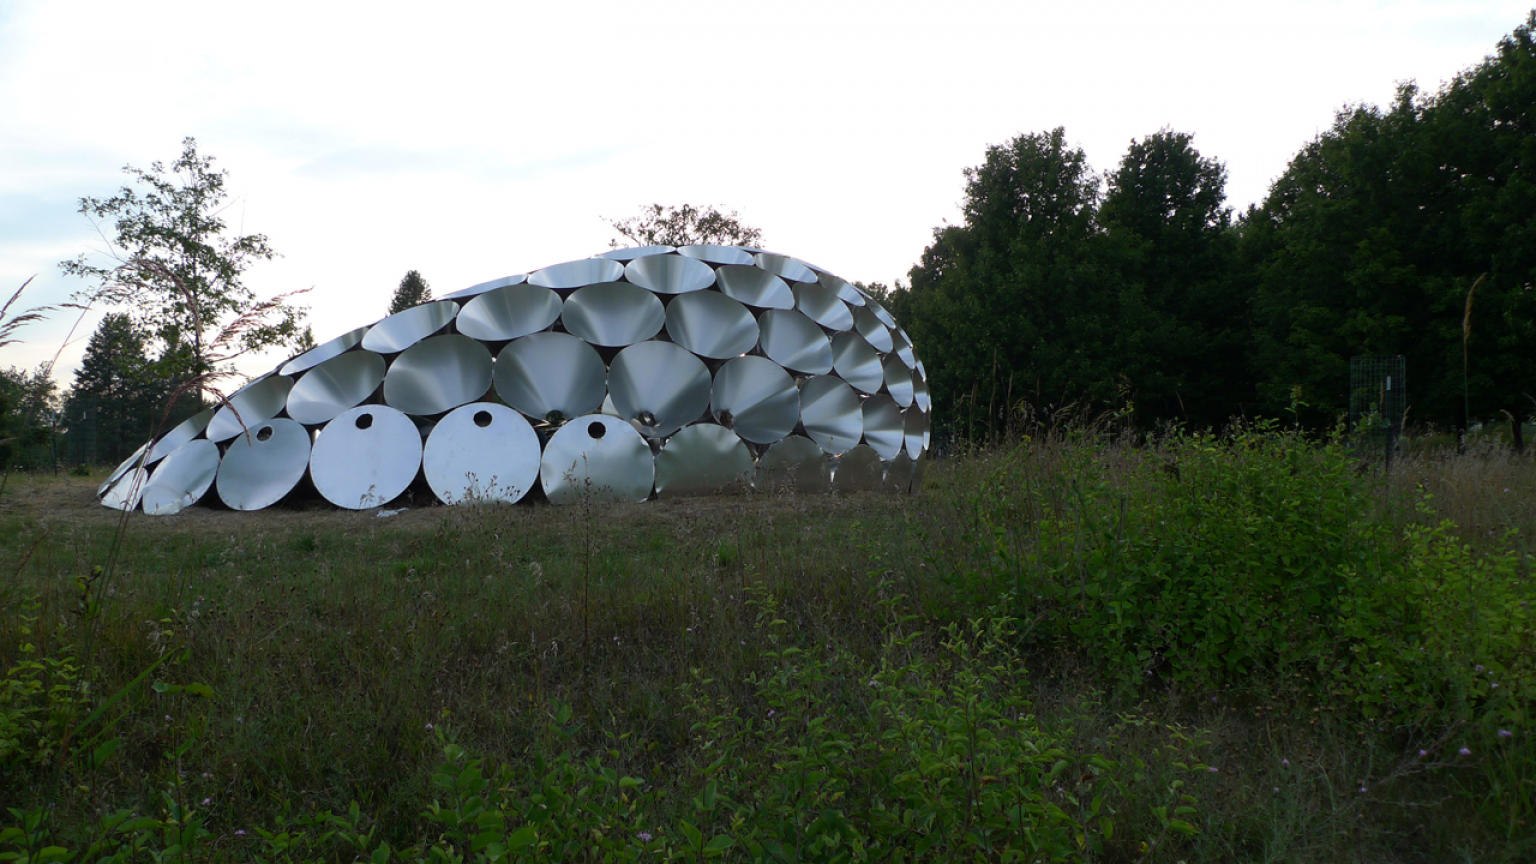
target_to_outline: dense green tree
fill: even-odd
[[[399,284],[394,294],[387,313],[392,315],[405,310],[431,301],[432,297],[429,285],[417,270],[412,270],[407,272]]]
[[[78,464],[118,464],[155,434],[157,427],[167,420],[164,416],[171,388],[166,378],[146,354],[146,339],[127,314],[113,313],[104,317],[92,336],[63,406],[64,452],[67,461]]]
[[[962,435],[981,435],[1007,427],[1021,401],[1044,407],[1082,399],[1110,400],[1123,391],[1123,362],[1117,356],[1117,320],[1127,300],[1112,246],[1104,242],[1095,224],[1100,185],[1082,150],[1068,145],[1060,127],[1048,133],[1023,135],[1004,145],[989,147],[982,165],[967,169],[962,224],[935,229],[934,239],[910,274],[910,288],[892,299],[925,357],[941,421],[947,418]]]
[[[622,244],[638,246],[659,245],[681,246],[702,244],[762,247],[762,231],[744,223],[736,212],[723,213],[712,206],[696,207],[692,205],[670,206],[652,204],[643,208],[640,215],[622,220],[608,220],[613,229],[627,242]],[[616,238],[610,244],[617,249],[622,242]]]
[[[250,265],[275,256],[265,236],[231,234],[224,220],[226,172],[213,169],[213,158],[199,155],[195,139],[186,138],[181,156],[168,167],[156,161],[149,170],[124,167],[135,183],[107,199],[81,198],[79,211],[95,222],[111,221],[109,263],[84,254],[60,264],[63,272],[97,282],[89,298],[127,309],[138,327],[161,345],[161,358],[187,357],[187,367],[179,372],[182,378],[197,379],[242,353],[293,344],[302,331],[303,311],[279,299],[259,302],[241,280]]]
[[[1497,54],[1457,78],[1441,92],[1426,96],[1407,84],[1389,109],[1358,106],[1341,111],[1333,126],[1301,151],[1243,227],[1243,255],[1257,282],[1254,308],[1261,393],[1273,410],[1298,390],[1321,424],[1340,414],[1347,404],[1348,362],[1354,355],[1399,354],[1406,356],[1412,417],[1444,424],[1463,423],[1463,399],[1473,421],[1529,415],[1536,386],[1531,358],[1536,335],[1536,171],[1536,48],[1531,37],[1536,14],[1501,43]],[[1469,375],[1463,379],[1463,334]]]
[[[1125,310],[1119,334],[1140,418],[1151,421],[1179,418],[1205,426],[1218,425],[1238,413],[1251,388],[1247,379],[1247,298],[1234,277],[1236,245],[1230,210],[1225,205],[1226,166],[1202,155],[1192,146],[1192,135],[1164,130],[1132,143],[1113,176],[1098,217],[1126,269],[1127,298],[1140,300]]]
[[[16,368],[0,369],[0,471],[15,467],[34,469],[43,468],[52,464],[51,435],[57,419],[58,403],[57,387],[49,375],[49,363],[32,371]]]

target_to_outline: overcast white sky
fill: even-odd
[[[655,2],[591,3],[89,2],[0,0],[0,293],[36,274],[24,305],[61,301],[86,285],[59,275],[56,262],[104,245],[77,208],[80,196],[109,196],[127,180],[120,168],[174,160],[189,135],[229,173],[232,228],[266,235],[283,258],[253,267],[246,280],[260,297],[305,287],[315,336],[321,341],[380,317],[404,272],[418,268],[438,293],[604,251],[612,234],[602,217],[625,218],[649,202],[716,204],[762,229],[768,248],[802,257],[854,281],[904,281],[938,224],[957,218],[964,168],[981,162],[986,146],[1060,125],[1101,173],[1114,169],[1129,142],[1166,126],[1195,134],[1195,147],[1229,166],[1229,202],[1239,210],[1261,199],[1293,154],[1349,102],[1386,103],[1403,80],[1431,90],[1485,56],[1531,12],[1526,2],[1295,0],[1195,2]],[[24,331],[25,344],[0,349],[0,366],[36,366],[59,349],[72,316]],[[98,316],[92,315],[63,353],[58,374],[67,383]],[[262,372],[280,357],[247,363],[246,372]]]

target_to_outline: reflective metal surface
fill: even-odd
[[[361,403],[373,395],[383,381],[386,365],[382,356],[370,351],[358,350],[328,360],[308,372],[294,385],[287,398],[287,410],[289,417],[303,424],[316,425],[327,423],[338,414]]]
[[[538,333],[510,342],[499,354],[494,367],[494,378],[497,395],[509,405],[536,421],[557,423],[599,410],[607,393],[606,369],[597,351],[584,341],[565,333]]]
[[[912,404],[914,397],[913,379],[911,371],[905,366],[895,354],[888,354],[883,362],[883,376],[886,389],[898,405],[904,408]]]
[[[560,317],[562,306],[561,298],[553,290],[525,284],[520,284],[496,289],[480,295],[467,303],[459,314],[455,326],[460,334],[474,339],[488,341],[505,341],[548,329]]]
[[[821,328],[800,312],[791,310],[770,310],[762,314],[759,319],[761,349],[766,356],[788,369],[802,374],[815,375],[824,374],[832,370],[833,360],[831,345]]]
[[[915,368],[916,358],[910,343],[903,332],[898,329],[893,332],[894,353],[909,370]]]
[[[858,396],[844,381],[830,376],[817,376],[807,379],[801,386],[801,419],[806,432],[827,454],[836,455],[844,452],[859,442],[863,429],[862,410]]]
[[[488,281],[442,296],[438,300],[462,300],[475,297],[494,290],[526,282],[526,277],[523,273]]]
[[[249,438],[243,435],[235,439],[226,450],[217,472],[217,490],[220,499],[233,510],[248,511],[262,509],[275,503],[290,493],[305,475],[311,456],[311,433],[293,419],[280,418],[252,428]]]
[[[831,341],[835,373],[861,392],[872,394],[879,391],[884,381],[883,370],[879,356],[864,338],[851,330],[837,334]]]
[[[573,292],[566,300],[561,317],[562,323],[568,332],[592,344],[607,347],[622,347],[649,339],[658,333],[665,322],[664,308],[656,294],[641,287],[625,283],[610,282],[589,285]]]
[[[320,345],[290,360],[279,369],[281,375],[295,375],[320,364],[351,349],[360,343],[369,331],[371,327],[361,327]]]
[[[750,265],[755,262],[752,254],[737,247],[710,245],[694,245],[677,248],[677,253],[683,256],[700,260],[719,265]]]
[[[831,479],[830,461],[819,445],[807,438],[798,435],[787,437],[768,448],[759,461],[758,488],[770,494],[788,492],[823,493],[829,490]]]
[[[795,305],[795,297],[788,285],[782,278],[755,266],[727,265],[716,269],[716,276],[720,289],[724,294],[752,307],[767,309],[792,309]]]
[[[893,328],[897,327],[894,317],[877,301],[872,298],[866,298],[866,308],[870,309],[876,316],[879,321],[889,328]]]
[[[707,263],[687,257],[675,255],[642,257],[631,261],[625,268],[625,278],[630,282],[660,294],[672,295],[701,291],[715,284],[715,272]]]
[[[98,498],[106,494],[109,488],[113,486],[122,476],[139,464],[140,459],[149,449],[152,442],[146,442],[136,450],[116,468],[98,488],[97,493]]]
[[[595,257],[627,262],[638,258],[664,254],[675,251],[674,247],[665,245],[649,245],[651,246],[631,247],[611,250]]]
[[[650,446],[632,426],[617,418],[600,415],[589,415],[573,420],[555,432],[546,444],[540,466],[540,481],[547,497],[553,504],[575,504],[587,500],[613,500],[644,501],[650,496],[654,481],[655,463]]]
[[[154,471],[143,489],[142,500],[143,511],[151,515],[172,515],[196,503],[205,494],[212,483],[219,464],[220,455],[216,444],[206,439],[198,439],[188,442],[165,458]]]
[[[878,317],[867,306],[852,309],[855,330],[862,336],[878,351],[882,353],[890,352],[893,348],[891,331],[879,321]]]
[[[392,407],[413,415],[429,415],[441,413],[484,397],[492,385],[492,358],[487,348],[478,341],[462,335],[446,335],[430,338],[410,347],[394,360],[385,377],[383,389],[385,402]]]
[[[862,404],[864,442],[874,449],[882,459],[891,460],[902,451],[904,442],[904,420],[902,411],[888,395],[868,397]]]
[[[796,299],[796,308],[808,317],[827,328],[840,331],[849,330],[853,325],[853,317],[847,305],[838,298],[835,292],[815,283],[806,283],[793,285],[793,292]]]
[[[599,258],[573,261],[544,268],[529,275],[527,281],[531,284],[542,287],[558,289],[569,289],[599,283],[619,281],[624,272],[624,264],[617,261]]]
[[[620,417],[630,421],[647,437],[664,437],[701,418],[709,407],[711,380],[708,369],[698,357],[676,344],[660,342],[644,342],[621,350],[609,367],[609,391]]]
[[[179,424],[157,441],[145,459],[145,466],[153,465],[187,442],[201,435],[209,424],[214,413],[212,409],[206,409]]]
[[[274,417],[282,411],[293,386],[293,379],[282,375],[274,375],[249,384],[231,396],[227,404],[219,408],[206,428],[205,435],[210,441],[221,442],[240,434],[247,429]]]
[[[835,293],[837,297],[853,307],[863,307],[866,302],[864,295],[852,284],[838,276],[813,268],[818,270],[820,284]]]
[[[801,282],[816,282],[818,278],[817,274],[805,263],[791,257],[765,252],[761,252],[755,255],[755,263],[761,268],[790,281]]]
[[[454,319],[460,306],[454,301],[437,301],[410,308],[385,318],[373,326],[360,343],[364,349],[382,354],[398,353],[439,331]]]
[[[103,505],[116,510],[132,510],[137,507],[149,480],[149,470],[141,465],[129,465],[129,470],[123,473],[103,491],[99,499]]]
[[[711,396],[711,411],[721,425],[734,431],[745,440],[760,444],[772,444],[790,434],[799,423],[800,403],[799,391],[792,377],[778,364],[764,357],[746,356],[728,361],[715,373]]]
[[[884,464],[876,451],[868,445],[861,444],[842,455],[833,470],[832,486],[835,491],[847,493],[865,491],[879,491],[884,481]]]
[[[403,413],[387,406],[363,405],[340,414],[321,430],[315,442],[310,459],[310,475],[319,493],[333,504],[346,509],[364,509],[385,504],[399,496],[415,478],[421,466],[422,440],[415,424]]]
[[[700,291],[673,298],[665,310],[667,335],[677,344],[703,357],[714,359],[726,359],[739,356],[753,349],[758,343],[759,327],[751,312],[742,304],[720,292]]]
[[[890,491],[904,494],[910,490],[913,476],[914,463],[904,450],[887,464],[884,487]]]
[[[926,371],[887,309],[855,285],[805,261],[743,246],[653,246],[620,250],[475,285],[356,330],[299,356],[233,395],[228,404],[178,427],[142,451],[150,455],[134,489],[135,462],[124,463],[97,492],[107,506],[134,507],[150,484],[149,512],[167,513],[193,499],[209,448],[225,447],[216,471],[219,496],[238,509],[260,509],[291,495],[307,472],[325,499],[352,509],[387,503],[419,479],[439,501],[518,500],[538,481],[552,501],[570,502],[584,495],[638,499],[718,490],[758,471],[764,487],[829,491],[835,467],[841,488],[917,489],[931,433]],[[165,459],[193,446],[164,469]],[[260,435],[246,439],[241,423]]]
[[[656,457],[655,488],[659,497],[715,494],[744,491],[752,487],[756,472],[755,462],[745,443],[731,430],[708,422],[685,427],[670,438]]]
[[[916,460],[926,451],[928,433],[928,425],[926,415],[916,409],[908,409],[905,413],[903,429],[905,451],[909,457]]]
[[[514,503],[526,495],[537,481],[541,456],[538,436],[521,414],[503,405],[482,402],[462,406],[447,414],[432,430],[425,443],[423,455],[423,471],[434,494],[445,504],[488,502]]]

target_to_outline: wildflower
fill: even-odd
[[[1459,754],[1463,756],[1468,756],[1472,755],[1472,751],[1468,747],[1463,747],[1458,750]]]
[[[246,836],[246,831],[242,829],[234,831],[235,836],[240,837]]]
[[[172,717],[169,715],[165,715],[163,719],[166,723],[172,722]]]
[[[1508,738],[1512,736],[1511,730],[1499,729],[1497,733],[1499,738]]]
[[[1480,673],[1484,671],[1485,667],[1481,664],[1475,665],[1475,671]]]
[[[640,832],[638,836],[642,842],[649,843],[653,839],[653,835],[647,832]]]
[[[768,717],[772,717],[775,713],[775,709],[770,709],[767,714]]]
[[[1214,703],[1219,701],[1217,696],[1212,696],[1210,700]]]
[[[1418,752],[1419,757],[1424,757],[1428,755],[1427,751],[1421,748]]]
[[[1500,685],[1496,682],[1492,682],[1490,685],[1491,690],[1492,689],[1497,689]]]
[[[1360,792],[1359,793],[1363,794],[1367,791],[1365,786],[1360,786],[1358,790]]]
[[[1277,787],[1273,787],[1273,791],[1276,793],[1280,792],[1279,791],[1279,788]]]
[[[1291,766],[1287,758],[1282,758],[1282,766],[1287,768]]]
[[[1215,767],[1208,767],[1208,773],[1218,773],[1219,769]]]
[[[433,731],[435,727],[432,723],[428,723],[424,725],[426,731]]]
[[[244,720],[243,716],[237,716],[234,721],[238,724],[243,724]]]
[[[206,798],[202,800],[202,801],[200,806],[209,806],[211,803],[211,798]]]

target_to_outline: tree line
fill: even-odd
[[[1116,169],[1101,176],[1060,127],[987,148],[982,164],[966,169],[961,224],[940,226],[904,284],[867,286],[905,324],[925,359],[941,431],[973,440],[1006,433],[1032,415],[1073,407],[1108,407],[1145,429],[1172,422],[1215,429],[1237,417],[1285,415],[1317,429],[1332,425],[1347,408],[1351,357],[1402,354],[1407,360],[1410,421],[1463,429],[1474,423],[1509,421],[1517,447],[1536,403],[1536,19],[1535,12],[1487,58],[1432,94],[1404,84],[1390,106],[1349,105],[1292,159],[1263,202],[1236,214],[1225,200],[1226,167],[1195,149],[1192,134],[1166,128],[1131,143]],[[188,138],[176,163],[124,169],[137,183],[106,199],[81,198],[80,213],[112,227],[108,264],[82,255],[60,266],[96,284],[73,299],[78,306],[108,305],[70,389],[61,395],[41,370],[0,372],[0,458],[7,463],[116,463],[160,429],[216,400],[233,359],[252,350],[313,345],[303,311],[286,296],[258,301],[241,281],[249,265],[276,256],[265,236],[229,234],[223,219],[225,174]],[[625,242],[640,245],[708,242],[761,245],[763,235],[731,211],[659,204],[610,225]],[[432,300],[427,280],[411,269],[390,299],[389,314]]]
[[[1404,355],[1407,363],[1411,421],[1465,429],[1469,423],[1513,421],[1514,436],[1536,407],[1536,73],[1535,12],[1492,55],[1433,94],[1403,84],[1391,106],[1351,105],[1295,156],[1262,203],[1235,215],[1225,201],[1226,168],[1194,148],[1191,134],[1165,129],[1133,142],[1116,169],[1101,178],[1060,128],[988,148],[982,164],[967,170],[961,224],[939,227],[908,280],[889,291],[889,301],[926,357],[939,419],[960,436],[981,437],[1001,432],[1026,414],[1073,404],[1115,405],[1146,427],[1173,420],[1212,428],[1240,416],[1285,414],[1313,427],[1331,425],[1347,407],[1351,356]]]

